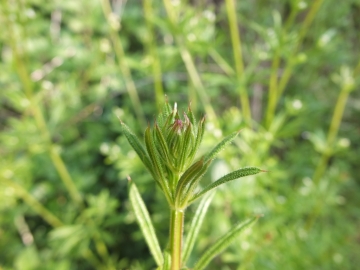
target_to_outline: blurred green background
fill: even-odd
[[[257,166],[270,172],[235,181],[218,190],[191,258],[192,263],[219,237],[237,222],[259,213],[264,215],[248,234],[242,236],[212,262],[208,269],[357,269],[360,264],[360,95],[359,90],[360,60],[360,1],[311,0],[264,1],[206,0],[181,1],[135,0],[80,0],[74,1],[2,0],[0,7],[0,269],[154,269],[155,265],[128,203],[126,175],[130,175],[139,188],[151,214],[162,247],[166,247],[169,214],[165,200],[120,131],[117,116],[141,136],[148,122],[152,123],[167,95],[170,103],[177,102],[180,110],[185,110],[189,102],[198,116],[207,115],[207,129],[200,154],[208,150],[222,137],[242,128],[239,138],[223,152],[202,183],[215,180],[229,171],[246,166]],[[191,219],[195,209],[190,208],[186,220]]]

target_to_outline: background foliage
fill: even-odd
[[[181,110],[185,110],[189,100],[199,116],[206,113],[208,121],[201,154],[223,136],[244,127],[236,142],[225,151],[213,166],[206,180],[211,182],[231,170],[251,165],[271,171],[258,177],[236,181],[219,190],[211,206],[194,253],[190,256],[194,264],[201,253],[233,224],[260,212],[265,215],[252,229],[251,234],[243,236],[224,253],[211,263],[210,269],[355,269],[360,262],[360,225],[359,168],[360,138],[359,52],[360,4],[359,0],[271,1],[124,1],[90,0],[68,1],[6,0],[0,2],[0,58],[0,269],[150,269],[155,266],[128,204],[126,175],[130,175],[137,184],[151,212],[162,247],[166,245],[169,214],[164,199],[120,131],[117,115],[141,136],[147,122],[152,122],[166,93],[170,102],[177,102]]]

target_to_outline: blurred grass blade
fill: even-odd
[[[161,266],[163,263],[163,258],[159,243],[158,242],[153,225],[152,224],[149,214],[143,201],[134,182],[129,178],[129,198],[137,220],[151,253],[153,257],[156,262],[157,266]]]
[[[186,240],[184,247],[182,259],[183,263],[185,264],[189,257],[193,248],[201,226],[209,206],[212,200],[215,193],[216,192],[211,192],[204,196],[199,205],[193,218]]]
[[[254,224],[256,220],[257,222],[258,217],[254,217],[254,218],[248,220],[244,222],[239,224],[232,229],[222,237],[215,242],[204,254],[199,260],[194,267],[193,270],[200,270],[205,269],[205,268],[214,257],[221,252],[230,245],[232,241],[234,241],[237,236],[246,228]]]
[[[193,202],[200,197],[206,193],[223,184],[230,181],[243,177],[260,173],[261,172],[266,172],[256,167],[246,167],[230,173],[222,177],[216,181],[211,184],[207,186],[201,191],[193,196],[189,201],[189,204]]]
[[[241,131],[237,131],[226,137],[219,143],[206,155],[204,161],[205,159],[205,163],[206,162],[212,159],[222,150],[230,143],[232,142],[239,133]]]

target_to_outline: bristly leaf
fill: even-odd
[[[191,160],[194,158],[197,151],[200,145],[203,138],[204,133],[205,129],[205,117],[204,117],[199,121],[198,125],[196,135],[195,143],[193,148],[190,153],[189,158]]]
[[[189,123],[185,131],[184,138],[182,145],[183,146],[180,152],[179,165],[180,170],[183,171],[186,164],[187,158],[188,160],[188,155],[189,149],[192,149],[193,145],[193,139],[192,134],[193,134],[192,130],[192,126],[191,123]]]
[[[189,205],[188,201],[193,195],[194,190],[195,190],[198,185],[199,182],[208,169],[210,165],[212,160],[208,160],[197,173],[194,178],[190,181],[184,186],[185,188],[181,191],[180,198],[180,203],[181,207],[183,207]]]
[[[211,192],[204,196],[199,205],[194,216],[188,233],[186,239],[183,251],[182,258],[182,260],[185,264],[188,259],[190,255],[194,245],[204,218],[215,193],[216,192]]]
[[[180,200],[180,197],[187,184],[193,179],[194,179],[199,171],[203,166],[203,160],[200,160],[196,162],[186,170],[179,180],[177,186],[176,185],[176,190],[175,201]]]
[[[254,218],[248,220],[244,222],[239,224],[232,229],[222,237],[215,242],[204,254],[199,260],[194,267],[193,270],[200,270],[204,269],[215,256],[220,253],[231,244],[231,242],[235,240],[235,239],[243,230],[251,225],[252,225],[257,221],[258,217],[254,217]]]
[[[152,164],[153,166],[153,171],[154,171],[157,178],[156,181],[158,181],[169,202],[171,202],[172,198],[170,190],[168,183],[165,178],[162,165],[158,156],[157,150],[155,148],[154,141],[150,127],[151,126],[148,126],[145,132],[145,142],[146,148]]]
[[[239,133],[239,131],[238,131],[236,132],[235,132],[226,137],[211,150],[205,157],[205,161],[207,161],[215,158],[216,155],[226,146],[234,140]]]
[[[159,124],[161,128],[165,123],[168,117],[168,116],[172,114],[172,109],[168,101],[166,101],[163,107],[161,113],[158,115],[157,120]]]
[[[189,118],[189,119],[193,126],[196,126],[196,119],[191,109],[191,105],[190,103],[188,109],[187,114]]]
[[[156,262],[157,266],[161,266],[164,260],[162,254],[158,240],[148,212],[135,184],[129,179],[129,198],[136,217],[138,223],[144,236],[151,253],[153,257]]]
[[[265,172],[265,171],[255,167],[246,167],[230,173],[222,177],[221,178],[205,187],[203,190],[196,194],[189,200],[189,204],[190,204],[203,195],[209,191],[214,189],[220,185],[230,181],[233,180],[243,177],[260,173],[261,172]]]
[[[159,145],[158,149],[160,153],[162,159],[165,160],[168,165],[171,165],[170,155],[169,151],[168,146],[162,133],[162,132],[157,123],[155,123],[154,134]]]
[[[144,146],[137,137],[137,136],[133,134],[129,127],[122,122],[120,120],[121,124],[122,132],[123,132],[127,139],[130,144],[140,158],[143,163],[147,168],[149,171],[153,173],[153,168],[152,168],[150,159],[144,147]]]

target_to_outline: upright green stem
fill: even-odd
[[[184,214],[184,210],[175,209],[171,209],[170,218],[170,242],[171,264],[171,270],[179,270],[181,267],[181,256],[183,237],[183,232]]]
[[[276,51],[272,62],[271,71],[271,75],[269,85],[269,93],[267,110],[266,115],[266,128],[268,128],[269,129],[273,119],[275,113],[277,98],[277,84],[278,80],[277,75],[278,77],[278,71],[280,63],[280,57],[278,52]]]
[[[317,0],[313,1],[309,11],[306,16],[302,25],[296,47],[293,52],[291,56],[288,57],[286,65],[281,79],[280,78],[279,86],[277,92],[277,103],[282,94],[285,89],[290,78],[292,74],[294,65],[294,60],[293,60],[301,45],[303,40],[311,25],[324,0]],[[286,28],[290,27],[287,23]]]
[[[325,171],[328,161],[331,156],[332,152],[332,147],[337,135],[343,114],[350,91],[345,85],[341,90],[334,111],[331,123],[328,134],[327,141],[327,146],[328,150],[323,154],[313,176],[313,181],[317,185]]]
[[[239,86],[240,101],[241,101],[243,115],[245,120],[249,123],[251,123],[251,112],[250,108],[248,95],[244,83],[244,67],[242,55],[241,45],[241,41],[238,26],[236,15],[236,8],[234,0],[226,0],[226,7],[228,16],[230,31],[231,39],[232,41],[234,58],[235,62],[236,74],[238,80]]]
[[[319,184],[321,178],[325,172],[329,160],[332,155],[333,147],[334,142],[338,133],[342,118],[345,108],[348,97],[351,92],[355,86],[354,84],[348,84],[344,83],[339,95],[334,111],[329,130],[327,138],[327,149],[322,155],[314,173],[313,178],[315,185]],[[308,231],[312,227],[316,219],[320,212],[323,205],[322,197],[319,197],[316,201],[314,209],[307,221],[305,227]],[[357,66],[354,70],[352,75],[355,79],[360,73],[360,60]]]

